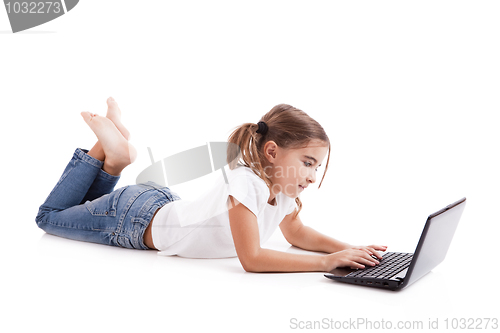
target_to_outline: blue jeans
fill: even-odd
[[[36,221],[37,225],[47,233],[71,239],[128,248],[141,249],[149,249],[143,242],[144,233],[157,209],[172,201],[181,199],[167,187],[161,187],[151,182],[114,189],[120,177],[110,175],[102,170],[102,162],[86,154],[86,150],[76,149],[64,172],[44,203],[40,206]]]

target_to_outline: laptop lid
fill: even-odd
[[[407,273],[400,287],[407,287],[429,272],[445,259],[445,257],[466,204],[466,198],[463,198],[454,203],[429,216],[416,249],[414,253],[412,262],[408,269]]]

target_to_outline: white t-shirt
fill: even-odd
[[[240,166],[232,170],[226,170],[228,185],[221,175],[213,188],[194,201],[179,200],[171,202],[159,209],[153,221],[152,230],[153,245],[159,250],[161,255],[175,255],[193,258],[214,258],[233,257],[237,256],[230,228],[228,213],[228,208],[230,204],[228,197],[230,195],[248,208],[257,218],[261,244],[268,240],[286,215],[293,213],[296,207],[295,200],[281,193],[276,196],[276,202],[274,206],[267,203],[270,195],[270,191],[264,181],[260,178],[248,167]]]

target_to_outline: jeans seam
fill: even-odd
[[[124,208],[123,212],[120,216],[115,232],[118,234],[122,233],[122,229],[124,222],[126,216],[130,210],[131,206],[132,206],[139,196],[148,191],[152,189],[144,189],[137,193],[132,197],[129,200]]]
[[[60,225],[49,220],[46,220],[40,219],[37,224],[40,225],[46,224],[48,225],[55,226],[59,228],[74,229],[78,230],[95,231],[107,231],[105,230],[96,230],[92,228],[81,228],[77,226],[79,225],[75,226],[77,227],[71,226]]]

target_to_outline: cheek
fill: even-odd
[[[298,177],[302,178],[306,178],[308,175],[310,171],[307,167],[302,167],[298,169]]]

